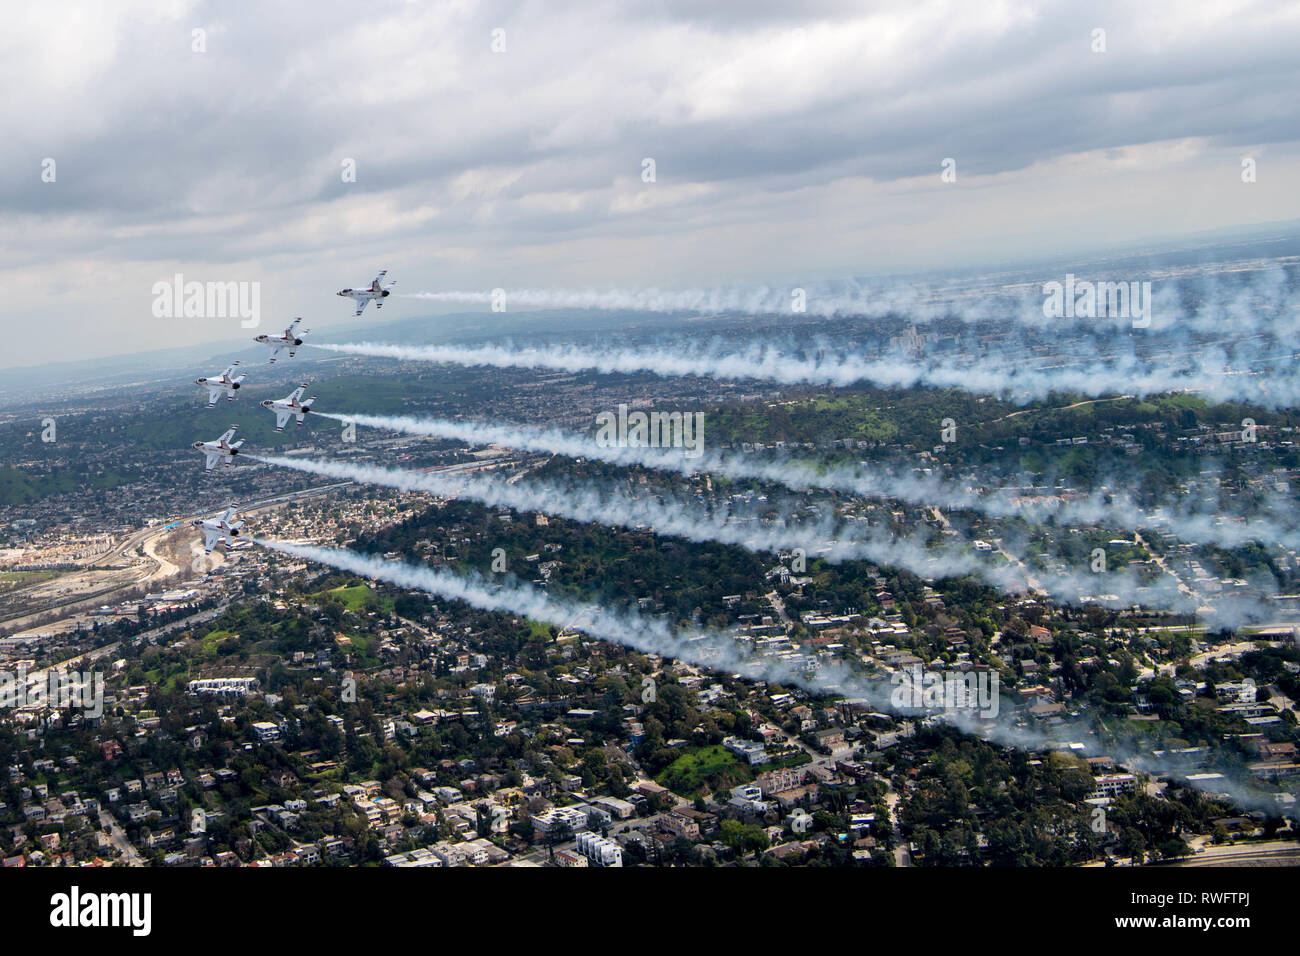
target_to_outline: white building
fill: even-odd
[[[729,751],[747,760],[750,765],[758,765],[766,762],[768,758],[762,744],[732,736],[724,739],[723,746]]]
[[[593,863],[598,866],[619,867],[623,865],[621,847],[614,841],[590,832],[580,833],[577,839],[577,849]]]
[[[255,678],[210,678],[192,680],[188,682],[188,693],[233,697],[242,697],[257,691],[258,683]]]
[[[534,827],[543,834],[547,834],[560,825],[565,824],[573,834],[588,830],[588,808],[584,806],[567,807],[551,808],[542,813],[533,815],[532,820]]]
[[[260,742],[266,742],[278,740],[280,736],[280,729],[277,724],[269,721],[254,722],[251,726],[257,737]]]
[[[631,818],[636,812],[636,806],[625,800],[610,796],[601,796],[591,800],[592,805],[605,810],[615,818],[622,820]]]
[[[1120,773],[1095,777],[1094,797],[1115,797],[1124,793],[1132,793],[1136,791],[1137,781],[1133,774]]]

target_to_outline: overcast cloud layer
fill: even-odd
[[[773,283],[964,266],[1300,216],[1299,4],[1282,2],[863,2],[714,4],[706,15],[687,2],[178,3],[44,3],[10,8],[0,46],[5,135],[0,142],[0,325],[9,344],[3,367],[251,335],[234,319],[155,318],[153,284],[178,272],[198,281],[261,281],[263,332],[298,314],[325,331],[365,324],[333,292],[389,267],[399,289],[675,287]],[[429,313],[427,302],[390,300],[384,318]],[[1257,183],[1241,182],[1242,158],[1257,160]],[[957,182],[940,182],[942,160],[956,160]],[[55,159],[56,181],[42,182],[44,159]],[[344,161],[355,160],[356,182],[341,181]],[[655,160],[655,182],[642,182],[644,159]],[[1105,53],[1093,52],[1095,28],[1105,29]]]

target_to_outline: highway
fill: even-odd
[[[27,622],[40,618],[55,610],[68,609],[67,618],[103,603],[108,603],[104,599],[123,590],[166,579],[181,572],[181,568],[157,553],[157,546],[164,536],[175,534],[178,527],[187,528],[194,520],[211,516],[211,509],[169,520],[165,526],[154,525],[132,532],[119,544],[106,553],[87,560],[101,565],[107,560],[132,561],[131,554],[137,548],[153,563],[147,572],[137,564],[134,569],[129,564],[117,570],[118,576],[129,575],[127,579],[113,581],[108,585],[43,602],[37,610],[25,609],[7,618],[0,618],[0,623],[8,623],[14,633],[20,633],[28,626]],[[275,495],[239,507],[239,513],[248,516],[290,501],[327,493],[353,484],[347,480]],[[57,586],[66,586],[69,579],[77,575],[114,572],[97,572],[88,567],[32,586],[52,591]],[[43,630],[58,626],[56,621],[39,626]],[[20,595],[20,591],[14,590],[6,595],[7,600]]]
[[[1206,847],[1204,851],[1191,858],[1167,864],[1173,867],[1291,867],[1300,866],[1300,843],[1284,841]]]

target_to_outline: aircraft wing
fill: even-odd
[[[269,364],[274,364],[278,355],[281,350],[282,346],[278,344],[272,346],[269,362]]]
[[[371,299],[367,297],[356,300],[356,310],[355,315],[360,316]]]
[[[206,463],[205,466],[206,470],[211,471],[215,466],[217,462],[221,457],[220,453],[208,450],[205,450]]]
[[[210,552],[220,540],[222,536],[219,530],[205,524],[202,529],[204,537],[204,544],[205,552]]]
[[[277,422],[276,427],[277,432],[281,431],[292,414],[290,411],[283,409],[275,409]]]
[[[208,396],[209,398],[208,407],[214,407],[223,390],[219,387],[208,386]]]

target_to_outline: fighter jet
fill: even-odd
[[[265,400],[260,403],[262,407],[273,410],[276,415],[277,424],[275,429],[277,433],[282,432],[285,425],[291,416],[296,416],[298,425],[303,426],[305,415],[309,413],[311,404],[315,401],[316,396],[312,396],[304,401],[302,396],[309,384],[304,382],[285,398],[280,400]]]
[[[216,402],[222,393],[225,392],[227,401],[232,403],[234,396],[234,391],[240,389],[240,384],[246,376],[240,373],[237,377],[233,375],[235,369],[240,363],[236,360],[217,377],[206,377],[197,379],[195,383],[207,388],[209,397],[208,408],[215,407]]]
[[[233,464],[233,458],[239,453],[239,449],[244,443],[243,439],[232,443],[231,440],[239,426],[233,425],[215,441],[207,442],[194,442],[192,447],[203,452],[206,457],[206,470],[211,471],[224,456],[224,464],[228,466]]]
[[[287,348],[289,357],[294,357],[296,347],[302,345],[303,341],[297,332],[297,326],[303,320],[299,317],[294,320],[281,336],[273,336],[264,334],[255,337],[253,341],[272,347],[269,364],[274,364],[280,351]],[[308,334],[311,329],[302,329],[301,334]]]
[[[382,308],[382,299],[390,295],[391,286],[395,285],[395,280],[385,284],[381,282],[387,274],[387,270],[381,270],[368,288],[360,289],[346,288],[335,294],[339,296],[352,298],[356,304],[355,316],[360,316],[369,302],[374,300],[377,309]]]
[[[233,539],[239,535],[240,529],[245,522],[241,519],[233,521],[236,509],[233,503],[223,514],[207,519],[194,519],[192,524],[201,528],[203,533],[205,553],[210,553],[218,543],[233,544]]]

